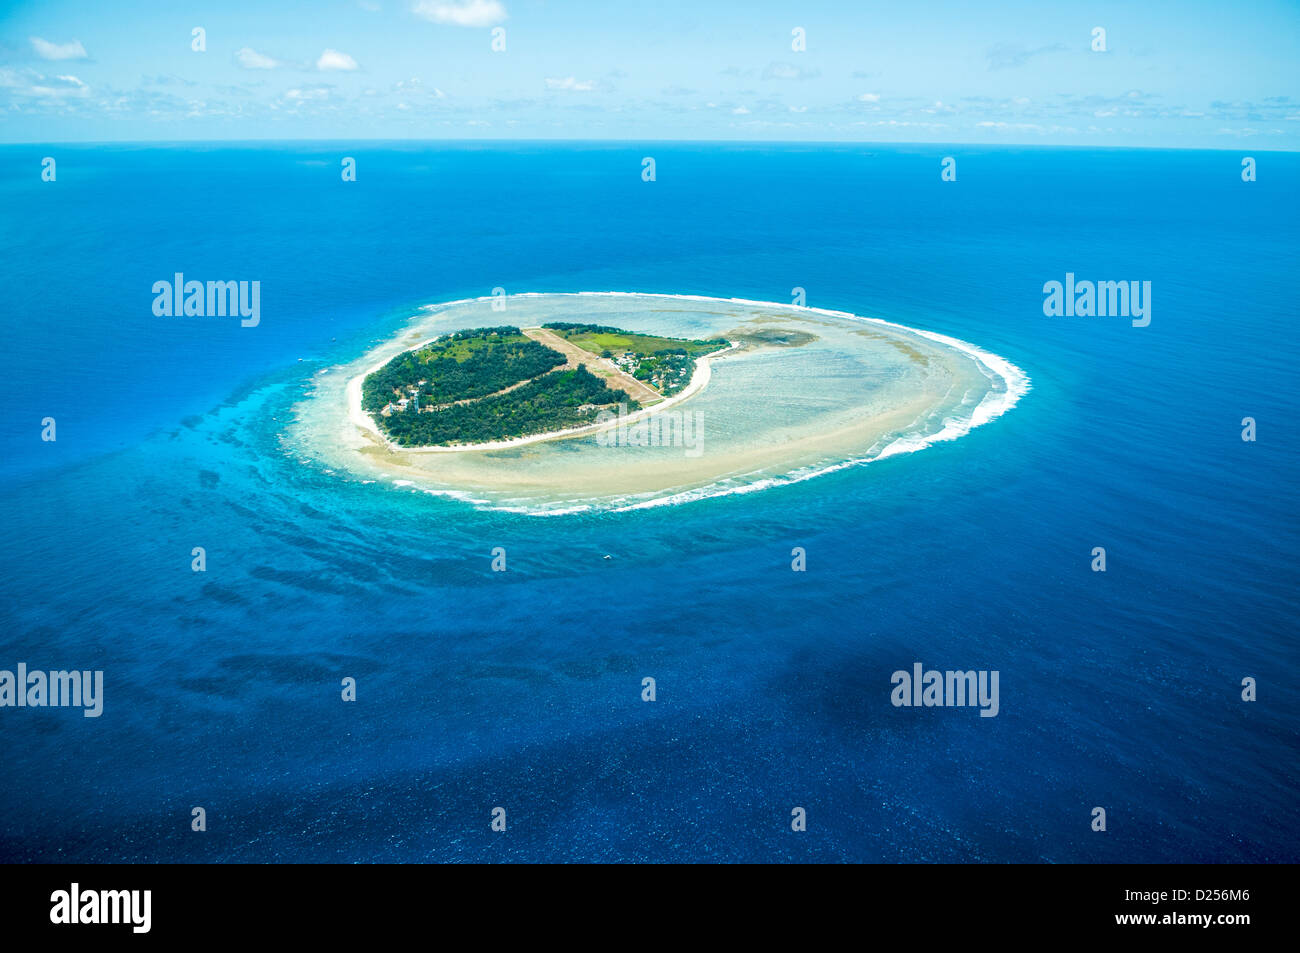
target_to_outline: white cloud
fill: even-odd
[[[36,53],[43,59],[52,60],[86,59],[88,55],[80,41],[75,39],[68,43],[60,44],[47,41],[39,37],[31,37],[30,41]]]
[[[820,76],[820,71],[815,69],[807,70],[790,63],[773,61],[765,68],[762,74],[762,79],[767,80],[775,79],[802,80],[811,79]]]
[[[589,80],[579,81],[573,76],[562,78],[547,78],[545,82],[548,90],[583,91],[592,91],[595,87],[594,81]]]
[[[358,69],[358,65],[354,58],[347,54],[331,49],[325,49],[316,63],[316,69],[322,71],[354,71]]]
[[[247,47],[243,47],[234,54],[240,66],[246,69],[257,69],[264,70],[275,69],[281,65],[278,60]]]
[[[940,129],[947,128],[947,124],[934,122],[888,119],[890,120],[878,120],[871,123],[859,122],[854,123],[853,125],[867,126],[881,126],[895,128],[912,127],[930,129]]]
[[[91,89],[76,76],[70,75],[47,76],[27,68],[20,70],[0,68],[0,89],[6,89],[10,95],[40,99],[61,99],[86,97]]]
[[[751,111],[742,105],[737,107],[732,110],[732,115],[749,115]]]
[[[83,96],[89,93],[89,87],[75,76],[71,75],[57,75],[52,82],[46,77],[41,84],[31,86],[31,91],[34,95],[46,97],[54,97]]]
[[[426,87],[420,79],[414,77],[408,80],[401,80],[393,84],[392,90],[419,96],[426,95],[438,99],[446,99],[446,93],[438,87]]]
[[[505,8],[499,0],[461,0],[457,3],[450,0],[417,0],[412,6],[412,12],[421,17],[432,22],[468,27],[488,27],[503,21],[508,17]]]
[[[879,94],[873,93],[863,93],[858,97],[859,101],[873,103],[879,102],[880,98]]]
[[[982,121],[975,124],[977,128],[987,128],[1003,130],[1036,131],[1043,132],[1043,126],[1033,123],[1010,123],[1003,121]]]
[[[310,87],[289,89],[284,95],[285,100],[297,101],[322,100],[330,97],[331,88],[326,86],[312,86]]]

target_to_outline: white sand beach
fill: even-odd
[[[729,353],[733,353],[741,346],[733,341],[728,347],[697,359],[692,377],[686,388],[677,394],[611,422],[594,424],[500,441],[445,446],[405,447],[398,445],[384,435],[372,417],[362,406],[362,384],[367,376],[385,365],[391,357],[352,377],[347,384],[348,415],[350,420],[360,428],[372,434],[395,453],[451,453],[506,449],[547,441],[589,435],[621,425],[628,425],[681,403],[703,390],[711,378],[710,360],[719,360]],[[406,350],[417,349],[437,339],[431,339]]]
[[[889,457],[896,457],[960,435],[1005,413],[1030,388],[1026,375],[1005,359],[946,335],[846,313],[765,302],[656,294],[601,292],[511,295],[505,316],[496,312],[488,297],[422,307],[399,333],[357,359],[316,377],[314,393],[298,405],[289,440],[307,457],[366,480],[468,500],[476,505],[540,513],[653,506],[710,496],[750,492]],[[404,448],[389,442],[361,406],[361,381],[396,355],[455,330],[506,323],[525,328],[557,320],[604,324],[647,333],[687,338],[724,337],[732,344],[700,361],[687,388],[672,398],[608,423],[472,446]],[[689,453],[681,446],[631,446],[601,438],[604,431],[670,414],[691,416],[700,444]]]

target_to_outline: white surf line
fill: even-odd
[[[721,357],[741,347],[739,342],[730,342],[728,347],[696,359],[696,366],[691,380],[684,390],[651,406],[611,421],[505,440],[466,445],[419,447],[406,447],[395,443],[382,432],[370,414],[361,408],[361,390],[364,379],[387,364],[391,357],[348,381],[346,391],[350,421],[377,437],[393,451],[405,453],[438,453],[484,451],[511,448],[544,441],[597,433],[647,417],[685,400],[702,391],[711,379],[710,360]],[[418,349],[438,339],[437,337],[397,352],[399,354]]]
[[[725,486],[718,483],[659,496],[648,494],[641,500],[612,507],[614,513],[676,505],[699,500],[752,493],[775,487],[800,483],[825,475],[878,461],[895,455],[916,452],[938,442],[953,440],[1006,412],[1031,388],[1030,380],[1023,370],[1005,359],[955,338],[876,319],[818,309],[797,309],[810,310],[901,328],[948,345],[966,354],[984,369],[1001,378],[1007,387],[1005,393],[987,393],[964,423],[945,418],[942,429],[930,435],[909,434],[905,430],[899,431],[876,453],[820,466],[805,467],[788,474],[763,478],[748,484]]]
[[[579,292],[522,292],[509,297],[636,297],[687,300],[709,303],[722,302],[816,314],[884,326],[920,336],[957,349],[1004,382],[1005,392],[986,394],[963,425],[949,420],[938,433],[926,436],[897,434],[894,439],[873,456],[855,458],[778,477],[772,477],[738,487],[702,487],[617,507],[615,512],[682,503],[697,499],[753,492],[774,486],[795,483],[903,453],[915,452],[937,442],[955,439],[1007,412],[1031,389],[1031,380],[1023,369],[1001,357],[960,339],[878,318],[866,317],[848,312],[743,298],[627,291],[583,291]],[[349,398],[362,420],[351,414],[354,423],[372,432],[394,450],[409,452],[461,450],[478,448],[403,448],[390,443],[368,416],[360,411],[360,385],[364,377],[383,366],[386,360],[348,383]],[[422,305],[417,310],[429,313],[459,305],[496,300],[491,295]],[[509,446],[558,438],[566,434],[559,432],[500,442],[496,446]],[[667,406],[667,401],[624,418],[623,422]],[[683,398],[696,387],[694,376],[687,391],[672,400]],[[544,510],[521,511],[545,516]],[[602,425],[590,425],[593,432]],[[726,350],[709,356],[721,356]],[[605,426],[617,426],[617,420]],[[734,343],[727,351],[740,346]],[[495,448],[484,444],[483,449]]]
[[[1004,381],[1006,392],[1001,394],[990,392],[973,411],[967,427],[960,432],[951,433],[936,439],[952,439],[1003,414],[1017,403],[1031,388],[1031,380],[1023,370],[1008,360],[970,343],[947,335],[912,327],[883,319],[863,316],[843,311],[742,298],[629,291],[581,291],[577,292],[523,292],[508,296],[521,298],[570,296],[579,297],[635,297],[685,300],[701,302],[725,302],[765,308],[779,308],[798,313],[813,313],[859,322],[871,323],[918,335],[951,347],[965,354]],[[431,311],[456,305],[497,300],[488,295],[449,302],[422,305],[419,310]]]
[[[861,322],[873,323],[920,335],[963,351],[994,371],[1008,383],[1008,390],[1017,389],[1022,382],[1025,386],[1018,396],[1029,390],[1029,378],[1022,369],[1003,358],[960,339],[878,318],[864,316],[837,310],[744,298],[629,291],[581,291],[577,292],[518,292],[507,298],[560,297],[637,297],[685,300],[704,302],[723,302],[770,308],[779,308],[801,313],[813,313]],[[430,312],[459,305],[500,300],[491,296],[480,297],[420,305],[417,310]]]

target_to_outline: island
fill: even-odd
[[[697,359],[731,347],[726,338],[684,339],[628,331],[612,326],[570,322],[550,322],[537,327],[496,326],[456,331],[407,350],[367,374],[361,384],[361,407],[385,438],[399,448],[420,448],[480,446],[548,435],[561,436],[596,425],[600,413],[633,413],[684,395],[696,375]]]
[[[498,298],[486,296],[419,305],[389,333],[344,362],[318,369],[284,426],[282,451],[335,476],[487,510],[550,516],[646,509],[769,490],[859,466],[901,457],[961,436],[1006,414],[1030,388],[1029,376],[1005,358],[949,335],[868,316],[777,302],[633,291],[517,292],[503,311]]]

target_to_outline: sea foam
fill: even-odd
[[[1008,412],[1032,388],[1029,376],[1011,361],[959,338],[878,318],[867,317],[843,311],[742,298],[627,291],[584,291],[576,292],[523,292],[510,295],[510,299],[573,297],[586,298],[650,298],[684,302],[723,303],[763,309],[789,311],[792,316],[815,315],[892,329],[921,337],[958,352],[971,360],[991,386],[973,406],[970,392],[963,396],[960,414],[947,413],[936,430],[930,414],[877,443],[863,454],[778,474],[756,472],[678,491],[624,495],[590,502],[487,499],[484,495],[442,486],[429,486],[409,479],[393,480],[392,485],[464,502],[477,508],[535,516],[559,516],[601,510],[619,512],[680,505],[705,499],[747,494],[802,482],[883,459],[917,452],[934,444],[958,438]],[[425,304],[417,310],[432,315],[460,306],[492,302],[488,296]]]

